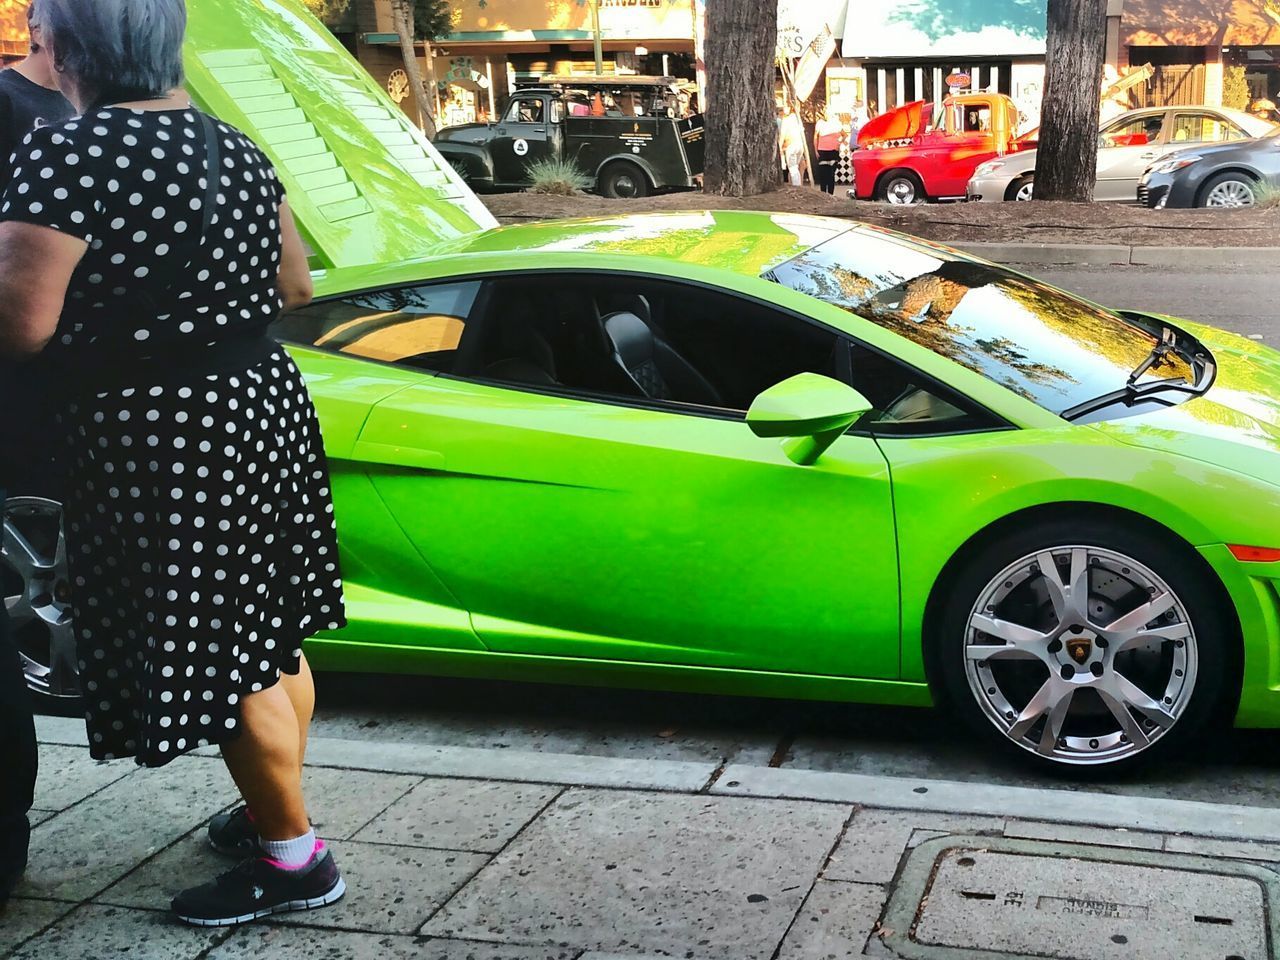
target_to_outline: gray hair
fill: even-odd
[[[182,43],[187,20],[185,0],[39,0],[39,21],[46,45],[51,46],[56,70],[68,75],[82,91],[82,95],[94,106],[160,96],[183,83]]]

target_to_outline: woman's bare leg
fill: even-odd
[[[238,738],[222,745],[222,756],[232,777],[251,811],[260,836],[265,840],[289,840],[305,835],[311,829],[301,789],[301,740],[299,719],[289,695],[281,682],[269,688],[244,697],[241,702],[241,732]]]
[[[299,673],[295,675],[281,674],[280,682],[287,694],[292,705],[297,721],[299,733],[299,768],[304,763],[309,727],[314,712],[315,692],[312,674],[305,655],[301,657]]]

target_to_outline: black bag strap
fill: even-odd
[[[143,292],[139,297],[147,306],[153,317],[168,316],[177,311],[181,304],[180,299],[172,295],[176,282],[185,279],[210,230],[216,207],[221,174],[220,140],[214,121],[207,113],[196,110],[201,122],[205,145],[205,173],[206,183],[202,211],[203,215],[202,226],[185,264],[170,282],[156,296]]]

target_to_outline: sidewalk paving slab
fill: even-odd
[[[128,956],[144,960],[194,960],[204,951],[226,937],[226,931],[218,928],[191,928],[156,913],[109,906],[86,905],[77,908],[44,933],[25,943],[14,955],[14,960],[104,960],[109,957]]]
[[[1010,820],[1003,832],[1008,837],[1071,842],[1075,843],[1156,850],[1164,849],[1165,835],[1140,831],[1081,826],[1070,823]]]
[[[887,896],[887,888],[877,885],[826,880],[822,879],[817,882],[784,940],[777,960],[840,960],[862,956],[864,947],[872,934]]]
[[[39,770],[35,798],[35,807],[59,812],[134,772],[137,766],[130,761],[95,762],[88,758],[86,747],[59,745],[43,745],[39,752]]]
[[[76,908],[72,902],[15,898],[9,901],[7,908],[0,915],[0,956],[4,956]]]
[[[422,780],[418,776],[308,766],[304,771],[303,788],[313,826],[319,836],[327,840],[347,839],[360,830],[376,815],[402,798]]]
[[[388,807],[352,837],[362,841],[491,853],[496,853],[562,791],[560,787],[431,778],[422,781]]]
[[[893,880],[904,852],[924,841],[950,833],[977,833],[985,831],[997,834],[1002,830],[1005,821],[996,817],[955,816],[933,812],[910,813],[864,809],[857,812],[823,872],[825,879],[878,884],[886,884]]]
[[[210,814],[231,803],[238,795],[222,763],[193,757],[181,757],[162,768],[125,776],[98,792],[91,803],[81,804],[41,824],[32,831],[31,847],[36,854],[16,894],[85,901],[129,872],[135,865],[181,837]]]
[[[574,789],[560,798],[422,929],[425,934],[575,945],[599,951],[661,952],[700,957],[768,958],[777,947],[852,811],[837,805],[743,801],[731,798]]]
[[[494,944],[420,937],[272,926],[240,928],[211,951],[203,960],[368,960],[579,960],[580,951],[576,949],[535,947]]]

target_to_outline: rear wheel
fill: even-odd
[[[9,497],[4,507],[2,548],[0,552],[0,581],[12,636],[17,647],[26,683],[42,710],[63,714],[79,712],[80,685],[71,609],[71,590],[62,525],[62,503],[42,496],[19,495]]]
[[[925,197],[923,185],[919,177],[911,171],[901,170],[887,173],[878,185],[877,198],[881,201],[896,205],[908,205],[923,201]]]
[[[1203,207],[1220,208],[1233,208],[1248,207],[1256,205],[1259,184],[1248,175],[1242,173],[1226,172],[1209,179],[1201,190],[1199,205]]]
[[[1006,192],[1006,200],[1025,202],[1034,199],[1034,175],[1028,174],[1017,178],[1010,185]]]
[[[1187,747],[1224,705],[1234,632],[1195,557],[1179,545],[1143,531],[1095,521],[1053,522],[1005,535],[971,555],[951,584],[932,638],[931,661],[946,696],[980,734],[1050,769],[1121,768]]]
[[[642,169],[638,165],[622,161],[609,164],[601,173],[598,182],[599,192],[606,197],[630,199],[646,197],[649,193],[649,183]]]

